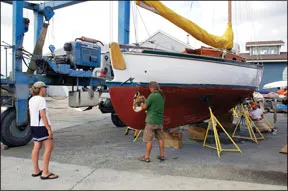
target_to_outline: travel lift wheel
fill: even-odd
[[[30,127],[29,125],[25,126],[17,126],[16,123],[16,112],[15,108],[9,108],[2,113],[1,114],[1,142],[9,147],[23,146],[27,144],[32,138]]]
[[[116,113],[111,113],[111,119],[113,123],[116,127],[125,127],[126,125],[121,121]]]

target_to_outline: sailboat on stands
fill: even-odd
[[[127,48],[123,49],[116,43],[111,43],[109,53],[114,75],[113,80],[106,82],[109,89],[111,102],[116,113],[122,122],[128,126],[137,129],[143,129],[145,125],[146,112],[137,110],[135,102],[141,95],[147,98],[150,93],[148,86],[150,81],[157,81],[164,93],[166,99],[164,113],[164,129],[180,126],[192,123],[200,122],[209,118],[209,112],[207,103],[202,98],[210,94],[210,100],[214,113],[220,115],[225,114],[241,100],[246,97],[250,97],[254,91],[259,85],[262,77],[263,69],[263,65],[245,62],[245,59],[229,51],[233,46],[233,34],[231,20],[231,3],[229,0],[228,13],[228,25],[226,31],[222,37],[220,37],[210,34],[192,22],[174,12],[158,1],[136,1],[137,5],[142,7],[162,16],[187,32],[200,41],[214,48],[202,47],[196,50],[186,49],[181,53],[172,52],[149,49],[134,51]]]

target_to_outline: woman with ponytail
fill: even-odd
[[[31,129],[31,133],[33,137],[34,144],[31,156],[33,165],[34,172],[31,176],[36,177],[40,176],[41,179],[55,179],[59,177],[48,170],[51,154],[54,146],[53,143],[53,136],[50,119],[49,118],[48,109],[46,105],[46,100],[43,98],[46,94],[46,89],[47,87],[45,83],[41,81],[38,81],[33,84],[31,91],[32,96],[29,100],[30,125]],[[45,150],[43,156],[43,168],[44,169],[40,170],[38,162],[39,156],[39,152],[44,144]]]

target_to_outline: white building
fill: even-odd
[[[184,48],[195,49],[192,47],[188,44],[183,42],[164,32],[160,30],[144,41],[145,42],[140,43],[140,46],[158,49],[169,51],[182,52],[186,49]]]

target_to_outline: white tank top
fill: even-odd
[[[258,118],[257,119],[261,118],[261,116],[263,113],[261,109],[258,108],[255,110],[250,111],[249,115],[250,115],[252,119]]]

